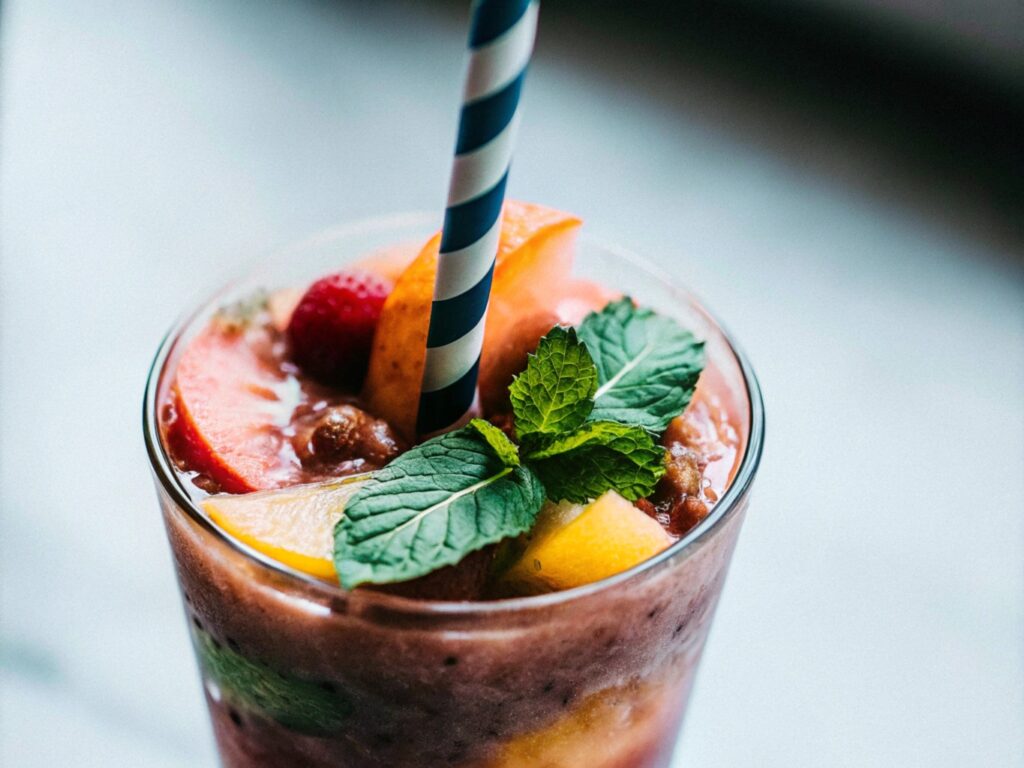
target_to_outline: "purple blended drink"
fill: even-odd
[[[174,329],[157,354],[145,397],[146,441],[222,761],[225,766],[578,766],[638,768],[669,765],[701,652],[742,520],[763,443],[763,411],[754,373],[715,322],[691,298],[633,258],[585,242],[576,250],[579,219],[541,206],[510,201],[505,205],[479,360],[473,421],[438,436],[416,433],[440,238],[424,236],[423,219],[408,217],[350,227],[285,252],[212,300]]]

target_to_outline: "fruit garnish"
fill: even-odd
[[[284,489],[241,495],[215,495],[204,500],[201,505],[213,521],[228,534],[284,564],[314,576],[329,579],[335,576],[333,560],[333,529],[344,512],[346,504],[353,495],[367,480],[367,474],[323,483],[295,486]]]
[[[225,491],[239,493],[273,487],[278,484],[279,455],[283,440],[277,429],[287,424],[300,397],[295,382],[282,377],[277,369],[261,357],[243,331],[216,321],[188,343],[178,364],[173,390],[176,417],[169,429],[168,439],[189,468],[205,473]]]
[[[356,389],[362,385],[367,370],[371,348],[383,307],[391,289],[390,284],[375,274],[367,271],[348,270],[324,277],[312,284],[294,309],[287,329],[293,360],[310,376],[324,383],[349,389]]]
[[[598,581],[631,568],[670,546],[674,540],[658,523],[614,491],[608,491],[586,506],[568,503],[546,505],[542,512],[522,554],[501,577],[500,589],[504,593],[526,595],[566,589]]]
[[[574,545],[588,548],[574,556],[549,580],[554,589],[615,574],[667,546],[672,540],[656,521],[628,503],[651,495],[665,471],[665,452],[655,439],[675,413],[666,416],[667,408],[685,409],[702,361],[702,345],[673,322],[623,300],[585,318],[580,332],[555,326],[542,340],[510,387],[516,443],[498,426],[474,418],[467,427],[426,441],[372,476],[371,481],[352,498],[335,531],[335,564],[342,587],[406,581],[459,561],[469,553],[531,529],[545,499],[584,503],[599,498],[580,513],[585,524],[559,518],[546,527],[552,538],[535,531],[536,546],[553,546],[555,553],[568,559]],[[582,336],[583,327],[598,348],[598,366]],[[675,354],[668,358],[652,346],[666,343]],[[632,371],[641,371],[645,378],[637,382]]]
[[[440,237],[439,232],[425,246],[396,282],[393,290],[383,306],[372,348],[362,396],[372,412],[386,420],[408,440],[415,438],[415,423],[425,361],[425,353]]]
[[[507,391],[508,380],[500,369],[500,356],[495,351],[505,349],[517,318],[540,311],[554,309],[571,270],[573,240],[580,225],[579,219],[543,206],[507,201],[503,210],[501,237],[495,264],[482,353],[479,384],[484,401],[493,389]],[[385,419],[410,440],[414,435],[440,240],[439,233],[431,239],[402,274],[384,305],[374,342],[363,394],[372,412]]]

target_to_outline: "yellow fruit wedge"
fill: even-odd
[[[371,412],[386,421],[408,439],[414,439],[418,402],[425,363],[425,352],[440,238],[438,233],[423,248],[421,252],[400,276],[383,307],[374,336],[368,370],[363,390],[363,396]]]
[[[578,218],[547,207],[508,200],[503,209],[502,226],[492,285],[480,367],[480,388],[507,387],[508,382],[493,382],[496,352],[506,345],[506,334],[514,332],[514,319],[546,309],[554,310],[565,291],[571,270],[575,237],[581,224]],[[363,395],[372,413],[387,421],[407,439],[413,439],[425,359],[425,351],[440,241],[439,233],[425,244],[419,254],[403,271],[384,305],[375,334]]]
[[[320,578],[332,578],[336,575],[333,560],[333,528],[342,515],[347,501],[365,482],[370,475],[358,475],[329,482],[295,486],[284,489],[238,495],[222,494],[213,496],[203,501],[202,506],[214,523],[230,535],[259,551],[288,566]]]
[[[544,509],[521,555],[501,577],[501,586],[510,593],[524,595],[567,589],[598,581],[631,568],[670,546],[674,541],[660,524],[613,491],[609,491],[587,506],[564,503],[548,506]]]
[[[547,768],[573,768],[597,764],[630,765],[647,764],[645,749],[658,742],[660,734],[675,729],[675,716],[678,710],[678,691],[674,686],[632,682],[595,693],[574,704],[567,714],[556,719],[548,726],[513,737],[504,744],[486,768],[520,768],[524,766],[543,766]]]

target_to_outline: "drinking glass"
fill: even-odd
[[[261,288],[304,285],[372,252],[410,253],[429,236],[436,217],[412,214],[379,218],[335,229],[279,252],[212,297],[174,326],[158,351],[147,384],[143,411],[146,445],[222,764],[231,768],[281,766],[364,768],[421,768],[429,766],[652,768],[670,763],[695,674],[747,506],[764,439],[763,407],[758,383],[746,359],[716,321],[672,279],[626,251],[583,239],[578,248],[575,271],[678,320],[706,342],[708,364],[703,375],[728,402],[741,446],[732,482],[706,519],[667,550],[629,570],[600,582],[540,596],[481,602],[422,601],[365,589],[349,592],[278,563],[215,527],[170,461],[161,433],[161,412],[181,349],[217,308]]]

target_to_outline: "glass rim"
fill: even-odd
[[[724,341],[740,369],[747,398],[749,430],[743,457],[731,483],[705,519],[665,550],[627,570],[598,581],[565,590],[538,595],[481,601],[422,600],[373,590],[359,590],[359,600],[400,614],[462,617],[483,616],[547,608],[579,600],[643,578],[645,574],[697,550],[702,541],[729,519],[750,490],[763,453],[765,418],[761,388],[748,358],[729,332],[692,292],[675,282],[665,270],[628,249],[581,235],[581,242],[593,245],[663,284],[670,294],[687,302],[708,320]],[[289,566],[238,540],[213,523],[186,490],[182,479],[174,468],[160,435],[158,393],[171,351],[189,325],[217,298],[244,278],[245,274],[262,261],[285,253],[296,252],[354,233],[417,225],[436,225],[436,216],[425,213],[403,213],[358,220],[350,224],[333,227],[248,262],[248,270],[236,272],[235,278],[221,285],[194,308],[178,317],[161,341],[147,375],[143,401],[143,433],[150,466],[161,487],[180,510],[215,539],[260,568],[305,590],[311,589],[333,599],[348,601],[354,593]]]

